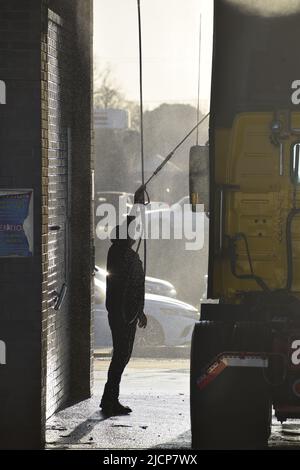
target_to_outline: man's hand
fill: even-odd
[[[145,314],[143,312],[142,314],[139,318],[138,323],[139,328],[141,328],[145,329],[147,325],[147,318]]]

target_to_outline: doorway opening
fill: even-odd
[[[123,217],[131,211],[135,191],[141,184],[139,107],[138,102],[138,36],[135,3],[127,1],[95,0],[94,5],[94,214],[95,225],[94,322],[93,336],[94,350],[94,394],[92,398],[56,414],[49,422],[47,441],[48,448],[93,448],[112,449],[156,447],[190,448],[189,388],[190,344],[194,324],[199,318],[200,299],[205,298],[208,242],[208,221],[201,226],[203,243],[196,249],[188,250],[185,245],[193,240],[176,236],[176,229],[184,210],[189,211],[188,160],[190,147],[195,144],[196,136],[192,136],[149,188],[151,203],[146,209],[146,220],[159,227],[168,226],[170,237],[147,240],[147,268],[145,288],[145,313],[148,318],[147,329],[137,331],[132,358],[124,372],[121,384],[121,402],[132,407],[132,415],[105,419],[99,408],[112,352],[112,342],[105,303],[107,273],[106,266],[107,253],[111,243],[109,235],[116,223],[107,220],[107,207],[112,207],[117,215]],[[169,7],[156,0],[144,6],[145,127],[145,172],[148,177],[173,147],[194,127],[197,118],[198,44],[200,10],[198,2],[193,0],[193,7],[190,11],[183,0],[176,2],[176,11],[171,16]],[[211,54],[203,51],[203,89],[200,96],[200,111],[204,116],[209,106]],[[209,26],[203,28],[202,33],[212,45],[212,10],[204,7],[202,23]],[[205,146],[208,139],[208,129],[204,125],[199,131],[199,142]],[[192,215],[190,211],[187,216],[193,229]],[[143,261],[144,255],[142,246],[139,255]],[[113,29],[109,27],[112,21],[117,25]]]

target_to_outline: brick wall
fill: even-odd
[[[62,406],[90,396],[92,383],[92,352],[91,343],[92,317],[91,253],[93,244],[92,235],[93,231],[91,201],[91,155],[92,63],[91,59],[92,43],[91,25],[92,21],[91,1],[85,0],[58,2],[54,0],[47,3],[51,11],[48,24],[47,53],[47,104],[48,168],[47,181],[48,207],[47,222],[48,226],[58,225],[62,228],[57,232],[48,231],[47,250],[48,257],[44,272],[46,308],[46,328],[44,335],[47,339],[47,356],[45,360],[46,388],[43,394],[47,417]],[[62,308],[58,312],[54,310],[51,302],[53,290],[59,291],[64,282],[68,283],[68,292]],[[81,48],[84,48],[86,61],[81,62]]]
[[[47,360],[48,338],[48,228],[49,224],[48,219],[48,164],[48,149],[49,145],[48,140],[48,0],[42,0],[41,5],[41,44],[40,48],[41,58],[40,70],[41,88],[41,131],[42,179],[41,183],[42,201],[42,294],[42,327],[41,340],[42,344],[41,355],[41,425],[41,434],[43,441],[45,437],[45,428],[47,411],[46,410],[47,403],[46,399],[47,395]]]
[[[71,38],[67,26],[67,21],[49,10],[48,27],[48,177],[48,247],[47,254],[48,258],[47,281],[48,313],[47,336],[47,379],[46,383],[47,397],[47,416],[51,416],[54,411],[68,401],[70,394],[70,332],[71,326],[69,306],[69,246],[70,242],[69,205],[69,161],[71,157],[71,116],[71,98],[70,93],[73,63],[71,52]],[[65,285],[68,291],[59,310],[54,309],[57,293],[61,292]]]
[[[70,403],[90,396],[93,382],[92,340],[93,308],[91,272],[93,268],[93,226],[91,202],[92,138],[92,40],[92,4],[91,0],[65,1],[50,0],[47,5],[56,15],[51,19],[60,24],[59,31],[64,44],[63,49],[63,62],[53,63],[48,37],[48,67],[60,67],[63,89],[60,94],[60,104],[63,115],[60,124],[61,128],[59,133],[60,139],[66,139],[66,129],[69,128],[69,140],[71,159],[68,178],[70,203],[69,208],[69,265],[68,294],[63,311],[53,312],[51,305],[48,310],[47,335],[49,348],[46,361],[47,389],[46,413],[49,417],[55,409],[65,403]],[[48,70],[48,107],[51,102],[51,84],[52,72]],[[48,136],[53,135],[49,119],[52,110],[48,108]],[[49,286],[49,263],[45,274],[48,278],[48,307],[51,290]],[[56,179],[62,176],[52,175],[53,184],[57,187]],[[50,239],[48,235],[48,252],[51,257]],[[48,185],[52,185],[48,177]],[[49,226],[53,222],[48,220]]]

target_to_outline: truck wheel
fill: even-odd
[[[200,322],[195,327],[192,340],[191,355],[191,370],[190,393],[192,444],[193,449],[253,449],[265,447],[270,434],[271,424],[271,404],[267,387],[261,369],[247,368],[229,368],[224,371],[204,389],[200,390],[197,385],[197,381],[208,364],[212,363],[215,357],[223,352],[237,350],[235,344],[236,338],[234,334],[233,324],[222,322]],[[256,333],[252,327],[248,333],[250,344],[252,334]]]

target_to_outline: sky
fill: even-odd
[[[143,43],[143,79],[145,109],[152,109],[163,103],[187,103],[197,105],[198,81],[199,45],[200,16],[201,14],[201,56],[200,105],[202,112],[207,111],[209,106],[213,25],[213,0],[141,0]],[[122,91],[127,100],[138,101],[139,97],[138,29],[137,14],[137,0],[94,0],[94,49],[95,59],[98,69],[103,70],[108,66],[112,71],[112,76],[115,83]]]

